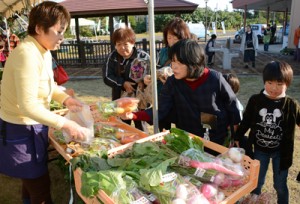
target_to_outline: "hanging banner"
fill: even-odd
[[[212,26],[213,34],[216,34],[216,22],[212,22]]]
[[[108,16],[104,19],[106,19],[105,30],[105,31],[109,31],[109,17]]]
[[[97,29],[96,29],[98,33],[101,29],[101,19],[99,19],[97,25]]]
[[[223,32],[223,34],[226,34],[225,25],[224,21],[222,21],[221,24]]]

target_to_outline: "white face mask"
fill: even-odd
[[[2,34],[6,36],[7,34],[7,32],[5,30],[1,33],[4,33]]]

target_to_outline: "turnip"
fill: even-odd
[[[218,191],[218,190],[214,185],[210,184],[203,184],[201,188],[201,192],[204,196],[205,198],[209,199],[217,195]]]
[[[239,148],[233,147],[228,150],[228,155],[231,160],[236,163],[240,163],[241,162],[243,158],[243,154],[241,152],[241,148]]]
[[[220,171],[214,178],[213,183],[217,185],[218,186],[222,183],[223,183],[225,177],[224,173],[220,173]]]
[[[177,186],[176,191],[176,198],[180,198],[181,199],[186,200],[188,196],[188,191],[185,185],[186,184],[181,184]]]
[[[175,198],[177,199],[172,200],[171,204],[186,204],[185,200],[179,198]]]
[[[187,204],[210,204],[210,202],[201,194],[196,194],[194,195],[190,198],[188,199]]]
[[[224,200],[225,198],[225,194],[221,191],[220,190],[217,194],[216,199],[217,203],[218,203]]]

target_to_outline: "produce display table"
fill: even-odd
[[[253,160],[247,156],[244,156],[243,162],[243,166],[250,172],[249,177],[249,181],[245,184],[237,188],[232,188],[229,190],[222,190],[226,197],[220,204],[233,204],[237,202],[241,198],[249,193],[256,188],[258,180],[259,170],[260,165],[258,160]],[[77,194],[82,198],[84,202],[89,203],[100,203],[99,199],[106,204],[114,204],[113,200],[103,191],[101,189],[98,193],[97,196],[91,199],[87,198],[82,195],[80,191],[81,187],[81,176],[82,170],[78,167],[74,172],[74,177]],[[226,152],[228,148],[206,140],[202,139],[205,147],[220,153],[220,154]],[[130,144],[123,145],[119,147],[112,149],[108,152],[108,157],[113,157],[118,154],[122,154],[126,150],[132,147],[134,143],[128,143]],[[169,133],[168,131],[160,133],[136,141],[136,143],[140,143],[148,141],[161,141],[165,135]],[[191,137],[194,137],[195,135],[190,134]]]
[[[259,161],[253,160],[247,156],[244,156],[242,164],[249,173],[248,178],[249,176],[248,182],[238,187],[220,190],[225,194],[225,199],[219,204],[233,204],[256,188],[258,180],[259,170]],[[108,150],[108,157],[111,158],[129,149],[136,143],[141,143],[151,141],[151,142],[162,141],[166,135],[171,132],[167,131],[149,136],[145,133],[131,126],[119,121],[115,118],[111,118],[109,122],[113,121],[118,123],[119,127],[134,131],[141,135],[142,139],[139,139],[133,142]],[[96,196],[92,198],[87,198],[81,194],[81,186],[82,188],[81,177],[82,171],[79,167],[73,172],[76,191],[85,203],[92,204],[97,203],[114,204],[114,202],[104,191],[100,190]],[[50,127],[49,132],[49,136],[52,146],[63,156],[65,160],[69,162],[72,158],[71,154],[66,153],[66,145],[60,144],[57,142],[53,134],[54,129]],[[209,141],[201,138],[203,144],[206,149],[210,149],[221,154],[227,152],[228,148]],[[93,116],[97,123],[99,116],[97,112],[93,112]],[[62,115],[66,114],[67,110],[63,110],[61,111],[57,111],[57,113]],[[192,137],[198,137],[192,134],[188,134]]]

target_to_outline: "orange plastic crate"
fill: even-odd
[[[249,175],[249,181],[245,184],[237,188],[226,190],[222,190],[226,197],[220,204],[233,204],[237,202],[241,198],[249,193],[256,188],[258,180],[259,170],[260,164],[258,160],[252,160],[249,156],[244,156],[243,165],[245,169],[249,170],[250,174]],[[97,198],[88,199],[82,195],[80,191],[81,187],[81,176],[82,170],[78,168],[74,172],[74,177],[76,189],[77,192],[83,200],[87,203],[99,203]],[[227,151],[228,148],[209,141],[201,138],[203,142],[205,147],[220,153],[221,154]],[[112,157],[116,155],[121,154],[128,149],[132,147],[134,143],[130,143],[116,148],[114,148],[108,151],[108,157]],[[168,131],[159,133],[136,141],[136,143],[142,143],[148,141],[161,141],[164,137],[164,136],[170,132]],[[107,195],[104,191],[100,190],[97,196],[103,203],[108,204],[114,204],[113,200]],[[194,137],[196,135],[190,134],[191,137]]]

